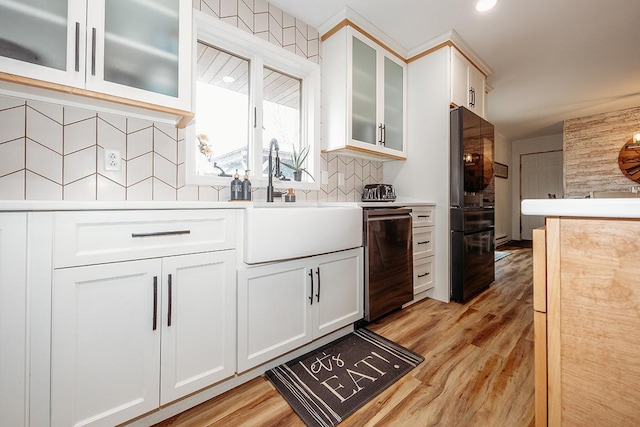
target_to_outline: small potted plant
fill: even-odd
[[[306,160],[309,153],[309,147],[304,147],[299,153],[297,153],[294,145],[292,159],[291,163],[280,162],[285,166],[293,170],[294,181],[301,181],[303,172],[307,174],[312,180],[314,180],[313,176],[308,172],[304,166]]]

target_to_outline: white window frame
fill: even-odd
[[[300,136],[300,148],[310,145],[311,149],[308,159],[309,171],[314,178],[312,182],[282,181],[272,178],[275,188],[291,188],[303,190],[319,190],[320,183],[320,65],[201,12],[194,9],[194,34],[192,74],[193,88],[193,106],[196,105],[197,44],[199,40],[233,54],[250,60],[250,119],[254,117],[255,112],[256,125],[249,132],[248,162],[251,170],[250,179],[254,188],[266,188],[269,178],[254,173],[259,170],[262,163],[262,93],[263,67],[265,66],[302,80]],[[195,111],[195,119],[185,128],[185,184],[228,186],[232,178],[196,174],[196,133],[197,111]],[[238,171],[242,177],[245,171]],[[236,171],[226,171],[232,174]]]

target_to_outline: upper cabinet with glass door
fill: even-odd
[[[31,82],[34,86],[48,88],[43,82],[52,83],[51,88],[61,90],[55,84],[75,87],[85,91],[73,91],[78,94],[89,96],[94,92],[175,109],[191,110],[191,30],[192,2],[188,0],[0,0],[0,72],[41,81]]]
[[[405,62],[348,26],[339,30],[323,42],[323,151],[335,151],[355,156],[374,158],[379,160],[392,159],[406,159],[406,66]]]

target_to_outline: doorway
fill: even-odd
[[[559,198],[563,197],[563,150],[558,150],[538,153],[522,154],[520,160],[521,169],[520,174],[520,201],[527,199],[545,199],[552,195]],[[544,216],[533,216],[520,214],[520,234],[522,240],[532,240],[532,233],[533,229],[544,226]]]

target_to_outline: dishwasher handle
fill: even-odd
[[[409,208],[368,208],[364,210],[364,220],[368,222],[377,220],[390,219],[411,218],[411,214],[412,210]]]
[[[371,222],[389,220],[401,220],[406,219],[411,220],[411,217],[407,215],[387,215],[383,216],[377,216],[371,217],[366,219],[367,222]]]

